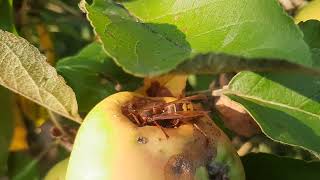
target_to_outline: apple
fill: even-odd
[[[65,180],[66,173],[68,165],[69,158],[67,158],[59,162],[52,168],[51,168],[44,179],[45,180]]]
[[[120,92],[106,98],[92,109],[87,116],[78,131],[68,165],[66,179],[71,180],[154,180],[192,179],[201,180],[213,179],[245,180],[244,171],[240,160],[229,140],[225,134],[216,126],[212,120],[206,117],[198,118],[195,123],[198,129],[191,123],[185,123],[175,128],[163,128],[169,137],[167,138],[164,133],[159,127],[149,125],[140,127],[131,120],[123,113],[122,108],[126,103],[139,99],[147,98],[139,94],[131,92]],[[162,98],[154,98],[155,101],[160,99],[166,102],[170,102],[176,100],[176,98],[168,97]]]

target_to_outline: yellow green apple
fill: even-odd
[[[162,180],[185,179],[206,180],[216,178],[227,178],[230,180],[244,180],[245,177],[242,165],[239,158],[226,135],[215,125],[211,119],[204,117],[200,118],[195,122],[199,130],[191,123],[187,123],[175,128],[164,128],[165,132],[170,136],[167,138],[158,126],[147,126],[139,127],[125,116],[122,112],[122,106],[136,98],[145,98],[139,94],[130,92],[120,92],[106,98],[92,109],[85,119],[78,132],[76,137],[74,146],[70,158],[66,178],[68,180]],[[170,97],[166,97],[161,99],[167,103],[176,99]]]
[[[45,178],[43,179],[46,180],[65,180],[66,173],[68,165],[69,158],[68,158],[66,159],[65,159],[59,162],[54,166],[51,169],[47,174]]]

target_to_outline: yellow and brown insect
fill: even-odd
[[[122,113],[127,116],[130,120],[139,126],[144,126],[148,125],[153,126],[158,126],[163,131],[167,138],[169,137],[163,128],[175,128],[183,124],[188,123],[192,123],[201,133],[206,134],[193,122],[201,117],[208,116],[208,111],[202,110],[201,106],[195,104],[191,101],[198,100],[202,100],[208,98],[203,95],[195,95],[193,96],[186,97],[170,102],[166,102],[161,98],[156,98],[138,97],[122,106]]]

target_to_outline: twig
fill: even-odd
[[[186,92],[186,95],[189,96],[199,94],[211,94],[212,89],[208,89],[206,90],[196,91]]]
[[[54,66],[55,62],[55,55],[54,46],[49,32],[47,29],[45,24],[44,23],[40,23],[36,25],[36,29],[38,33],[39,39],[40,48],[44,53],[47,58],[46,60],[49,64]]]
[[[81,17],[81,13],[77,10],[72,7],[71,7],[65,3],[59,0],[50,0],[50,2],[59,6],[69,13],[75,16]]]
[[[73,147],[73,144],[67,141],[59,140],[57,140],[58,144],[62,147],[69,152],[71,152]]]
[[[222,89],[216,89],[212,91],[212,96],[221,96],[226,89],[224,88],[220,88]]]

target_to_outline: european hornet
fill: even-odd
[[[206,134],[193,122],[197,119],[203,117],[209,117],[208,115],[209,111],[202,110],[201,106],[192,103],[192,101],[199,100],[203,100],[208,98],[204,95],[195,95],[186,97],[167,103],[160,98],[150,98],[146,97],[142,98],[137,98],[127,103],[122,106],[122,110],[123,114],[127,116],[130,120],[139,126],[147,126],[145,125],[157,126],[161,129],[167,138],[169,137],[163,128],[175,128],[183,124],[189,123],[193,123],[193,126],[206,136]]]

